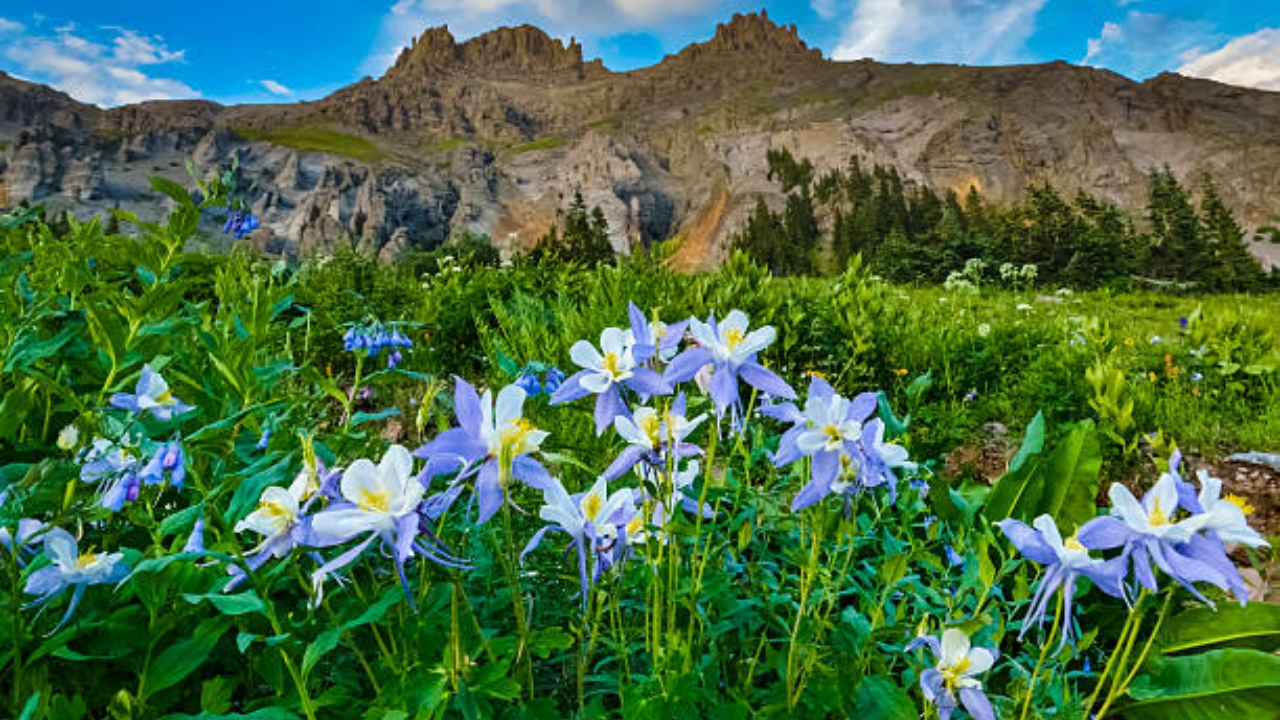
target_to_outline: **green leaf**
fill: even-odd
[[[916,720],[920,715],[910,696],[894,682],[879,676],[871,676],[864,679],[857,691],[855,698],[855,708],[851,716],[863,720]]]
[[[180,206],[188,206],[194,209],[195,205],[189,193],[180,185],[172,181],[162,177],[151,177],[150,182],[151,188],[156,192],[164,194],[173,200]]]
[[[1239,640],[1274,636],[1276,643],[1280,646],[1280,606],[1254,601],[1244,606],[1221,604],[1217,610],[1203,606],[1196,607],[1172,617],[1164,624],[1156,645],[1165,655]]]
[[[1255,650],[1239,649],[1221,649],[1194,655],[1160,659],[1152,663],[1149,673],[1138,678],[1128,692],[1133,702],[1116,709],[1115,715],[1130,720],[1275,720],[1280,703],[1280,656]]]
[[[145,685],[148,692],[153,694],[181,682],[207,660],[216,643],[230,627],[230,621],[220,616],[205,620],[197,626],[192,636],[171,645],[156,657],[149,668]]]
[[[361,412],[353,413],[350,425],[353,427],[361,424],[365,422],[378,422],[401,414],[400,408],[391,407],[381,411],[372,413]]]
[[[366,609],[364,613],[334,629],[327,630],[319,635],[305,650],[302,665],[302,674],[306,678],[323,656],[337,647],[343,633],[360,626],[380,621],[388,610],[396,604],[403,596],[403,589],[397,585],[388,589],[378,601]]]
[[[290,710],[277,706],[271,706],[262,708],[246,714],[237,713],[217,714],[205,712],[195,715],[178,713],[163,716],[160,720],[298,720],[299,716]]]
[[[1015,472],[1020,469],[1030,456],[1041,452],[1044,444],[1045,423],[1042,411],[1037,413],[1028,426],[1023,442],[1010,464],[1009,473]]]
[[[22,710],[18,717],[18,720],[32,720],[35,716],[39,704],[40,696],[40,692],[34,692],[28,699],[24,705]]]
[[[236,616],[254,613],[265,615],[265,605],[259,596],[253,590],[231,595],[225,595],[218,593],[200,594],[184,594],[184,599],[191,604],[198,604],[204,601],[209,601],[222,615]]]
[[[1100,443],[1092,420],[1085,420],[1074,427],[1068,435],[1054,450],[1053,454],[1040,466],[1041,490],[1039,500],[1030,517],[1045,513],[1053,516],[1063,528],[1081,524],[1096,516],[1096,503],[1102,460]]]

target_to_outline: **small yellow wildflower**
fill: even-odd
[[[1251,505],[1241,496],[1228,493],[1223,498],[1225,501],[1237,506],[1242,512],[1246,516],[1250,515],[1257,509]]]

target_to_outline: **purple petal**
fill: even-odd
[[[747,362],[740,366],[739,373],[744,381],[757,389],[774,397],[779,397],[792,400],[796,399],[795,391],[777,375],[754,362]]]
[[[759,414],[772,418],[781,422],[793,424],[805,422],[805,417],[799,410],[795,404],[790,402],[763,405],[758,410]]]
[[[673,391],[672,386],[661,376],[647,368],[636,367],[632,377],[625,381],[626,386],[644,396],[670,395]]]
[[[672,385],[692,379],[701,368],[713,362],[713,355],[709,350],[699,347],[695,347],[686,350],[675,357],[667,367],[663,377]]]
[[[437,457],[455,457],[460,458],[465,462],[472,462],[484,456],[488,453],[487,445],[475,434],[462,427],[447,429],[429,443],[413,453],[416,457],[430,460]]]
[[[1056,551],[1043,539],[1039,532],[1024,523],[1015,519],[1006,519],[995,523],[1022,555],[1042,565],[1056,565],[1059,561]]]
[[[926,699],[930,702],[935,702],[941,693],[941,689],[945,679],[942,673],[935,668],[928,668],[922,672],[920,680],[921,688]]]
[[[591,372],[584,370],[576,373],[563,381],[559,388],[552,394],[550,401],[552,405],[560,404],[572,401],[586,396],[590,392],[581,386],[580,380]]]
[[[473,436],[479,435],[482,421],[482,410],[480,398],[475,388],[460,377],[455,376],[455,412],[459,425]]]
[[[136,414],[139,410],[137,403],[137,397],[135,394],[121,393],[116,393],[110,399],[110,405],[117,408],[127,410]]]
[[[629,416],[627,409],[621,398],[617,384],[611,384],[604,392],[598,395],[594,414],[597,436],[602,435],[605,429],[613,425],[614,419],[620,416]]]
[[[626,448],[619,455],[602,474],[605,479],[610,481],[619,477],[631,469],[642,458],[644,451],[642,448],[633,445]]]
[[[550,487],[553,481],[548,471],[537,461],[527,456],[519,456],[512,461],[512,472],[513,476],[535,490],[544,490]]]
[[[860,422],[864,422],[876,412],[878,408],[878,396],[876,393],[864,392],[855,397],[851,402],[849,411],[847,417]]]
[[[481,467],[475,485],[475,490],[479,506],[479,515],[478,524],[485,524],[497,511],[503,504],[503,491],[499,481],[497,465],[495,461],[488,461]]]
[[[995,715],[987,698],[980,688],[967,688],[960,688],[959,694],[961,702],[974,720],[995,720]]]
[[[1089,521],[1079,528],[1076,539],[1089,550],[1102,550],[1115,548],[1125,544],[1132,538],[1133,533],[1124,522],[1114,516],[1102,516]]]
[[[1080,572],[1087,577],[1104,593],[1119,599],[1125,599],[1124,583],[1128,562],[1126,557],[1121,555],[1098,564],[1083,568]]]
[[[711,377],[709,392],[718,414],[723,415],[726,409],[735,404],[739,398],[737,376],[725,366],[717,366],[714,370]]]

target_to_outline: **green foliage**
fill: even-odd
[[[359,136],[337,131],[326,127],[305,125],[300,126],[265,129],[242,127],[235,128],[234,132],[248,140],[266,142],[307,152],[326,153],[350,158],[365,163],[376,163],[385,158],[386,152],[374,142]]]
[[[593,266],[603,263],[615,262],[615,254],[609,236],[609,227],[601,209],[597,207],[588,212],[584,199],[580,191],[576,191],[569,207],[558,215],[557,222],[545,235],[539,238],[535,246],[525,259],[537,262],[573,262]]]

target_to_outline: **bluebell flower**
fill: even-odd
[[[966,564],[966,560],[965,556],[961,554],[951,545],[947,545],[945,548],[945,553],[949,565],[953,568],[959,568],[963,569]]]
[[[265,450],[268,446],[272,433],[272,431],[268,428],[264,428],[256,446],[257,450]]]
[[[193,409],[174,397],[167,382],[147,364],[143,368],[141,375],[136,385],[134,393],[117,393],[109,400],[112,406],[140,414],[149,412],[158,420],[165,423],[174,417],[185,413]]]
[[[205,552],[204,539],[205,520],[202,516],[197,519],[190,534],[182,550],[183,553],[201,553]]]
[[[717,322],[714,315],[705,323],[693,318],[689,322],[690,332],[698,346],[686,350],[672,359],[664,374],[666,381],[672,385],[692,379],[702,368],[710,366],[709,393],[720,418],[732,411],[735,428],[741,416],[741,403],[738,385],[739,378],[760,391],[776,398],[795,400],[796,394],[786,382],[757,362],[757,355],[775,341],[776,331],[770,325],[748,332],[748,317],[739,310],[734,310],[721,322]]]
[[[50,634],[61,628],[70,618],[79,604],[87,587],[92,585],[119,582],[129,574],[129,568],[123,561],[123,553],[80,553],[75,539],[66,531],[60,528],[53,528],[44,535],[43,542],[44,554],[50,559],[50,564],[35,571],[28,577],[24,590],[26,594],[38,596],[26,606],[46,606],[68,589],[73,589],[72,599],[62,619]]]
[[[142,469],[139,473],[139,479],[146,485],[164,484],[167,473],[170,485],[177,489],[181,489],[185,479],[185,456],[181,443],[177,441],[171,441],[160,446],[149,462]]]
[[[628,411],[622,396],[622,388],[627,388],[644,398],[672,393],[672,387],[664,378],[643,364],[653,349],[649,346],[632,342],[630,333],[611,327],[602,331],[599,349],[583,339],[577,342],[570,349],[570,357],[582,369],[565,380],[551,397],[552,405],[569,402],[591,394],[597,395],[594,417],[597,435],[602,434],[613,422],[616,417],[626,415]]]
[[[97,484],[100,492],[99,504],[113,512],[119,512],[125,504],[136,500],[142,483],[139,473],[138,459],[130,448],[118,446],[103,438],[95,438],[87,449],[82,453],[80,477],[82,481]]]
[[[225,233],[232,234],[237,239],[243,239],[260,227],[259,219],[252,213],[243,213],[239,211],[234,211],[229,214],[222,231]]]
[[[551,477],[544,467],[531,457],[549,434],[535,428],[522,414],[526,392],[513,384],[503,388],[495,399],[488,389],[481,398],[472,386],[460,378],[455,379],[455,409],[459,426],[443,432],[425,446],[414,452],[415,456],[428,460],[422,475],[428,480],[439,475],[456,472],[457,476],[444,491],[426,499],[427,517],[439,518],[461,493],[464,479],[475,476],[475,496],[478,503],[480,524],[487,522],[502,505],[509,482],[514,478],[538,490],[544,490],[551,482]]]
[[[1042,514],[1033,520],[1034,529],[1015,519],[1006,519],[996,523],[1023,556],[1045,567],[1045,572],[1028,607],[1019,637],[1023,638],[1033,625],[1039,625],[1050,613],[1049,602],[1060,588],[1063,594],[1062,645],[1071,642],[1073,625],[1072,616],[1075,582],[1082,575],[1089,578],[1102,592],[1117,598],[1123,598],[1124,559],[1103,560],[1091,557],[1086,547],[1074,536],[1063,539],[1052,517]]]
[[[308,545],[327,547],[342,544],[364,536],[357,545],[321,566],[313,575],[317,604],[323,596],[323,580],[357,559],[374,541],[379,540],[392,557],[406,595],[412,605],[413,599],[404,570],[405,563],[417,554],[447,567],[462,568],[464,563],[450,554],[423,525],[420,510],[426,488],[414,475],[412,454],[402,446],[391,445],[377,466],[365,458],[357,460],[343,472],[341,483],[342,500],[311,517]]]
[[[1185,330],[1189,325],[1189,321],[1186,316],[1182,316],[1179,321],[1180,327]]]
[[[961,703],[975,720],[995,720],[995,715],[977,677],[993,666],[999,654],[995,648],[972,648],[969,636],[959,629],[949,628],[942,633],[941,640],[932,636],[920,637],[908,644],[905,651],[910,652],[923,646],[932,650],[936,660],[936,667],[925,669],[920,678],[921,687],[926,699],[935,706],[940,720],[948,720]]]
[[[517,379],[514,384],[526,392],[527,397],[535,397],[542,393],[542,385],[536,373],[529,371],[524,371]]]
[[[564,373],[558,368],[553,366],[546,371],[543,386],[544,390],[548,395],[552,395],[559,390],[566,377]]]

